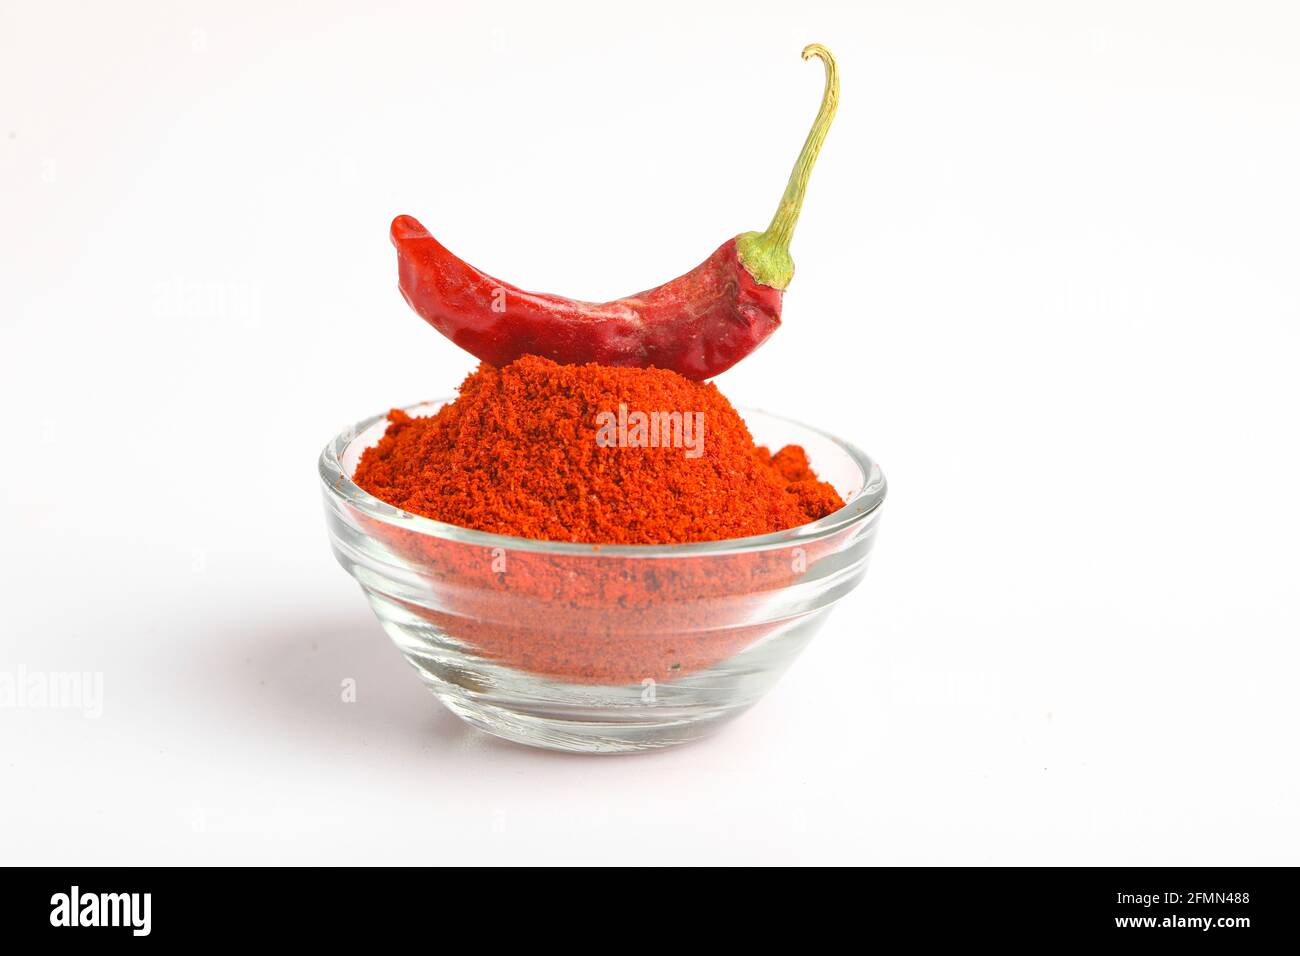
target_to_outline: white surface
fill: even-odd
[[[103,672],[103,715],[0,708],[0,861],[45,863],[513,861],[1223,864],[1298,862],[1296,421],[1300,238],[1300,15],[1290,3],[752,3],[588,5],[560,14],[541,4],[82,4],[7,2],[0,9],[0,380],[7,416],[0,670]],[[470,261],[522,285],[596,299],[632,292],[682,273],[732,233],[765,225],[820,96],[822,70],[797,55],[813,39],[831,46],[843,65],[843,105],[815,174],[793,252],[800,267],[774,342],[718,381],[729,397],[815,423],[857,442],[883,462],[892,487],[872,572],[768,699],[717,738],[681,751],[613,760],[567,757],[500,744],[459,724],[420,687],[327,549],[314,471],[317,451],[342,426],[390,406],[447,393],[473,365],[401,303],[386,228],[393,214],[411,212]],[[357,680],[358,702],[340,702],[343,679]]]

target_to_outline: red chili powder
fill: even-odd
[[[833,487],[816,478],[801,447],[790,445],[773,454],[755,444],[741,417],[712,383],[695,383],[669,370],[562,365],[541,357],[525,356],[500,369],[484,364],[462,382],[459,398],[429,417],[413,418],[400,410],[390,411],[390,424],[379,445],[364,452],[352,480],[372,495],[406,511],[467,528],[534,539],[607,544],[664,544],[744,537],[789,529],[822,518],[845,504]]]
[[[455,402],[422,419],[394,410],[381,443],[365,451],[352,478],[360,487],[402,509],[456,525],[509,535],[559,541],[655,544],[723,539],[783,530],[815,520],[843,506],[839,494],[815,477],[801,448],[789,445],[774,455],[755,445],[741,418],[717,389],[663,370],[562,365],[527,355],[502,369],[483,365],[466,379]],[[600,552],[570,554],[484,547],[403,528],[355,514],[373,538],[428,582],[428,601],[392,594],[388,614],[428,624],[426,666],[463,687],[495,678],[472,673],[473,664],[449,665],[464,651],[521,672],[576,683],[636,687],[647,678],[669,682],[699,672],[779,634],[799,619],[773,610],[773,597],[799,580],[826,553],[835,552],[851,529],[826,539],[721,554],[663,555],[649,560]],[[661,427],[658,446],[645,447],[631,417],[637,412],[700,413],[705,427],[674,445]],[[617,441],[620,405],[625,406],[625,443]]]

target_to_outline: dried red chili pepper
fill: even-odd
[[[726,370],[764,342],[780,323],[783,292],[794,274],[789,245],[814,163],[838,105],[839,85],[836,63],[827,49],[815,43],[803,49],[804,60],[816,55],[825,63],[826,83],[821,107],[799,156],[778,209],[765,232],[748,232],[727,241],[697,268],[655,289],[607,303],[589,303],[552,295],[527,292],[484,273],[454,256],[409,215],[395,218],[390,234],[398,253],[400,290],[414,310],[448,338],[484,361],[500,367],[527,353],[541,355],[564,364],[600,363],[605,365],[667,368],[700,381]]]

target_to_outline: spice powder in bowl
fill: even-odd
[[[820,519],[845,505],[833,487],[816,478],[801,447],[787,446],[774,453],[755,444],[743,420],[714,385],[695,382],[668,370],[557,364],[543,357],[525,356],[500,369],[484,364],[463,382],[458,400],[421,419],[395,409],[380,444],[364,451],[352,479],[362,490],[403,510],[457,526],[509,536],[564,542],[661,545],[742,538],[790,529]],[[581,556],[520,550],[503,557],[482,547],[370,522],[373,532],[397,554],[421,567],[440,596],[436,608],[407,603],[407,610],[485,657],[518,670],[577,683],[622,684],[679,678],[715,664],[767,635],[775,624],[723,627],[714,617],[725,611],[733,626],[736,606],[787,586],[801,573],[801,563],[785,548],[741,552],[704,561],[689,554],[650,562],[604,556],[598,564]]]
[[[544,540],[609,544],[666,544],[746,537],[788,529],[821,518],[844,505],[833,487],[816,479],[801,448],[791,445],[774,454],[755,445],[741,417],[714,385],[695,382],[667,370],[564,365],[527,355],[500,369],[483,364],[461,384],[459,399],[428,418],[413,418],[396,409],[381,444],[365,452],[352,479],[370,494],[408,512],[476,530]]]

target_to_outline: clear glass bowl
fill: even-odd
[[[803,445],[818,476],[834,485],[848,505],[821,520],[784,532],[733,540],[660,546],[557,543],[483,533],[406,513],[368,494],[350,480],[362,453],[384,434],[386,415],[369,418],[331,441],[319,459],[330,539],[338,562],[358,581],[384,628],[435,695],[459,717],[493,734],[524,744],[569,751],[610,753],[662,748],[697,739],[748,708],[768,690],[821,625],[833,605],[859,583],[866,570],[887,485],[878,466],[853,446],[814,429],[764,413],[741,411],[757,442],[774,449],[790,443]],[[442,401],[406,408],[413,417],[434,413]],[[742,490],[733,507],[746,507]]]

